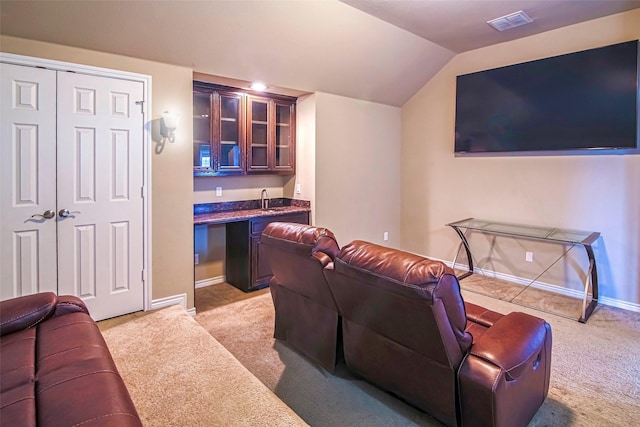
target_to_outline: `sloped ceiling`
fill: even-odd
[[[422,1],[294,0],[191,1],[0,1],[0,34],[78,47],[189,67],[198,72],[248,81],[263,81],[269,85],[307,92],[321,91],[400,107],[459,51],[474,48],[480,39],[490,44],[508,40],[510,36],[490,30],[489,35],[478,33],[477,26],[486,31],[485,15],[491,11],[501,13],[509,3],[509,12],[517,10],[519,4],[574,3],[574,11],[592,8],[600,16],[620,11],[619,7],[640,7],[640,1],[603,0],[599,1],[486,1],[486,7],[479,6],[484,0]],[[618,9],[586,6],[600,3],[616,4]],[[571,19],[591,19],[594,15],[574,14]],[[535,31],[545,31],[548,27],[540,26]]]
[[[420,0],[340,0],[363,11],[422,37],[450,50],[459,53],[527,36],[629,10],[640,8],[640,0]],[[522,9],[533,19],[533,23],[502,32],[497,31],[485,23],[489,20],[507,15]]]

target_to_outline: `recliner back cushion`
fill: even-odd
[[[278,284],[327,307],[335,310],[335,303],[330,291],[323,272],[325,263],[330,263],[340,249],[332,232],[326,229],[303,224],[275,222],[269,224],[262,233],[261,242],[270,265]]]
[[[341,313],[344,317],[362,325],[404,346],[429,357],[441,364],[456,368],[471,345],[472,337],[465,331],[466,317],[458,282],[451,269],[444,264],[417,255],[362,241],[355,241],[342,248],[335,260],[332,277],[332,290]]]

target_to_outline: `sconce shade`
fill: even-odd
[[[162,123],[161,132],[162,136],[168,139],[171,143],[175,142],[175,130],[177,129],[179,121],[179,115],[165,111],[162,116]]]
[[[177,129],[179,121],[179,115],[165,111],[162,116],[164,124],[164,125],[170,133],[171,132],[175,131]]]

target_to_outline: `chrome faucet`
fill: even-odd
[[[268,210],[269,208],[269,198],[268,193],[266,189],[262,189],[261,194],[261,209],[264,210]]]

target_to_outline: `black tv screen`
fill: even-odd
[[[601,149],[638,149],[638,40],[459,76],[456,90],[455,153],[480,153]]]

